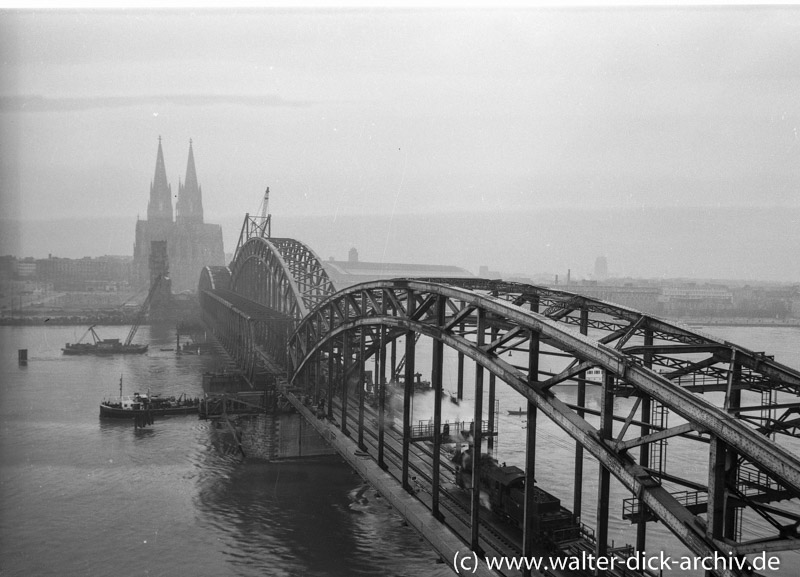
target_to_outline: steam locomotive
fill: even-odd
[[[524,519],[525,472],[517,466],[499,465],[497,461],[487,454],[480,454],[480,492],[488,498],[481,500],[483,505],[493,513],[515,527],[522,528]],[[533,500],[533,522],[534,540],[556,549],[569,542],[580,538],[580,526],[575,517],[569,510],[562,506],[558,498],[538,487],[534,487]],[[456,484],[463,489],[472,489],[472,447],[466,450],[457,449],[451,459],[456,465]]]

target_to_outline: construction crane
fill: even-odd
[[[271,215],[269,212],[269,187],[267,187],[262,200],[260,220],[259,226],[261,238],[271,238]]]
[[[129,347],[148,310],[153,297],[161,284],[163,275],[159,275],[154,281],[144,302],[138,312],[134,322],[124,343],[125,347]]]
[[[269,212],[269,187],[267,187],[263,197],[260,209],[260,214],[252,216],[248,212],[245,216],[235,254],[239,251],[244,244],[251,238],[271,238],[271,216]]]

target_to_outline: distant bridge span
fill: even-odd
[[[638,525],[636,549],[645,550],[647,521],[658,520],[700,557],[716,554],[751,555],[759,552],[798,549],[800,466],[796,451],[800,429],[800,372],[776,362],[769,356],[621,306],[549,288],[480,279],[397,279],[366,283],[336,292],[316,254],[296,240],[254,237],[241,244],[230,267],[205,268],[200,278],[200,298],[206,322],[241,363],[249,379],[256,380],[265,365],[283,368],[295,393],[327,400],[326,414],[344,433],[358,432],[353,442],[386,469],[393,459],[399,484],[409,491],[411,462],[410,407],[418,346],[431,343],[431,386],[437,392],[433,418],[430,507],[434,517],[442,518],[441,401],[444,347],[458,354],[458,396],[464,396],[464,359],[474,362],[475,423],[483,422],[495,400],[495,379],[501,380],[527,400],[526,507],[530,511],[536,458],[536,418],[540,411],[575,440],[573,513],[581,515],[584,450],[600,462],[595,553],[607,554],[610,474],[617,478],[633,495],[625,503],[624,516]],[[374,429],[364,417],[364,367],[368,359],[375,363],[379,421],[385,424],[389,381],[399,380],[403,399],[402,451],[398,456],[387,450],[386,427]],[[675,436],[707,446],[707,470],[700,480],[681,476],[666,457],[666,440]],[[473,550],[486,549],[476,491],[472,493],[469,536],[461,536]],[[530,514],[523,525],[521,553],[531,553],[535,536]],[[596,386],[602,391],[599,411],[586,405],[586,388]],[[741,536],[756,516],[763,521],[759,536]],[[632,406],[615,415],[614,397],[633,398]],[[567,402],[562,392],[566,383],[577,386],[577,402]],[[594,383],[587,375],[600,368],[600,383]],[[715,571],[717,575],[740,575],[728,568]],[[679,424],[668,425],[667,414],[678,416]],[[481,427],[476,427],[475,445],[480,446]],[[397,346],[402,343],[401,360],[397,362]]]

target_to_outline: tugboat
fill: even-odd
[[[182,394],[177,399],[173,396],[167,397],[139,393],[135,393],[131,396],[122,396],[122,376],[120,382],[120,394],[118,398],[113,400],[107,399],[100,402],[100,418],[129,419],[135,419],[152,424],[152,418],[156,416],[198,414],[201,401],[197,398],[190,398]]]

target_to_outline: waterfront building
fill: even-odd
[[[571,284],[566,290],[588,297],[614,303],[632,308],[650,314],[661,314],[663,307],[660,302],[661,292],[660,287],[646,286],[636,286],[632,284],[617,285],[605,284],[600,284],[595,281],[584,281],[578,284]],[[557,286],[555,288],[562,288]]]
[[[348,252],[348,261],[339,261],[332,258],[322,264],[333,284],[339,290],[364,282],[397,278],[475,278],[473,274],[460,267],[443,265],[406,264],[396,263],[370,262],[360,261],[357,249],[353,248]]]
[[[665,314],[673,316],[713,315],[729,311],[733,308],[733,296],[731,292],[726,286],[718,285],[706,285],[698,286],[694,284],[684,286],[666,287],[662,290],[661,299]]]

